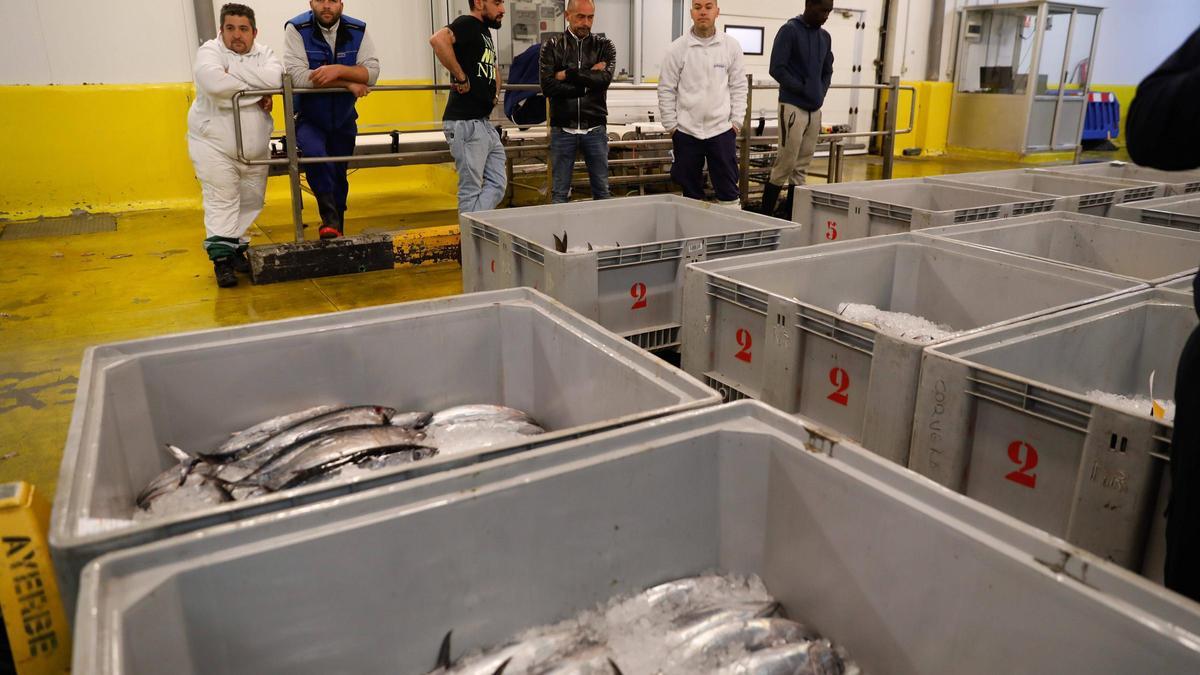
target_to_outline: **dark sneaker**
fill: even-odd
[[[342,236],[342,231],[336,227],[328,225],[324,225],[319,230],[319,238],[323,240],[330,239],[335,239]]]
[[[218,286],[222,288],[234,287],[239,283],[235,271],[234,256],[226,256],[213,261],[214,269],[214,273]]]
[[[251,274],[251,265],[246,252],[244,251],[239,251],[232,256],[233,260],[232,262],[234,270],[239,273],[246,274]]]

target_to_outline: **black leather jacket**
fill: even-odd
[[[602,34],[593,33],[583,40],[578,40],[568,31],[549,38],[542,47],[540,53],[540,82],[543,92],[550,101],[550,126],[586,129],[606,124],[607,120],[606,94],[613,77],[616,57],[615,45]],[[561,71],[566,71],[566,79],[560,82],[554,76]],[[599,62],[607,63],[605,70],[591,70]]]

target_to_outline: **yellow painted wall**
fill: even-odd
[[[902,157],[904,149],[915,148],[921,150],[920,157],[934,157],[944,155],[946,151],[953,84],[946,82],[918,81],[914,82],[901,82],[902,86],[915,87],[916,95],[915,122],[911,133],[897,135],[894,154]],[[901,90],[899,97],[899,106],[897,112],[897,129],[910,127],[910,114],[913,92]],[[888,100],[886,91],[883,100]]]
[[[192,83],[139,85],[0,86],[0,218],[17,219],[66,215],[76,208],[98,213],[160,208],[195,208],[199,206],[199,183],[195,180],[186,147],[186,116],[193,97]],[[359,103],[360,125],[406,125],[428,122],[436,129],[434,98],[431,92],[374,92]],[[417,166],[362,170],[351,176],[352,190],[360,193],[393,189],[399,185],[425,184],[439,190],[453,190],[453,169]],[[275,177],[269,186],[268,198],[287,197],[286,181]],[[281,106],[276,99],[276,129],[282,129]],[[412,80],[387,83],[429,83]]]

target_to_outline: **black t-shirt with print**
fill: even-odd
[[[455,57],[469,79],[470,89],[465,95],[451,90],[443,120],[470,120],[490,117],[495,102],[497,54],[491,32],[482,21],[471,15],[459,16],[449,27],[455,37],[454,50]]]

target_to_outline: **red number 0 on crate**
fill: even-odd
[[[738,329],[736,336],[737,343],[742,349],[735,354],[736,358],[748,363],[752,362],[752,355],[751,351],[752,345],[752,337],[748,330],[744,329]]]
[[[644,283],[638,282],[631,287],[630,293],[631,297],[635,299],[635,303],[633,304],[631,309],[635,310],[645,308],[647,305],[647,287]]]
[[[1022,441],[1014,441],[1008,445],[1007,453],[1011,461],[1022,466],[1018,469],[1007,474],[1005,478],[1025,487],[1035,488],[1037,475],[1030,473],[1038,464],[1038,453],[1032,445]]]
[[[826,398],[837,404],[844,406],[848,406],[848,396],[847,391],[850,386],[850,378],[847,371],[839,367],[835,367],[829,373],[829,379],[832,385],[838,388]]]
[[[837,229],[838,225],[835,221],[829,220],[831,221],[827,221],[827,231],[825,235],[826,239],[832,241],[838,239],[838,233]]]

